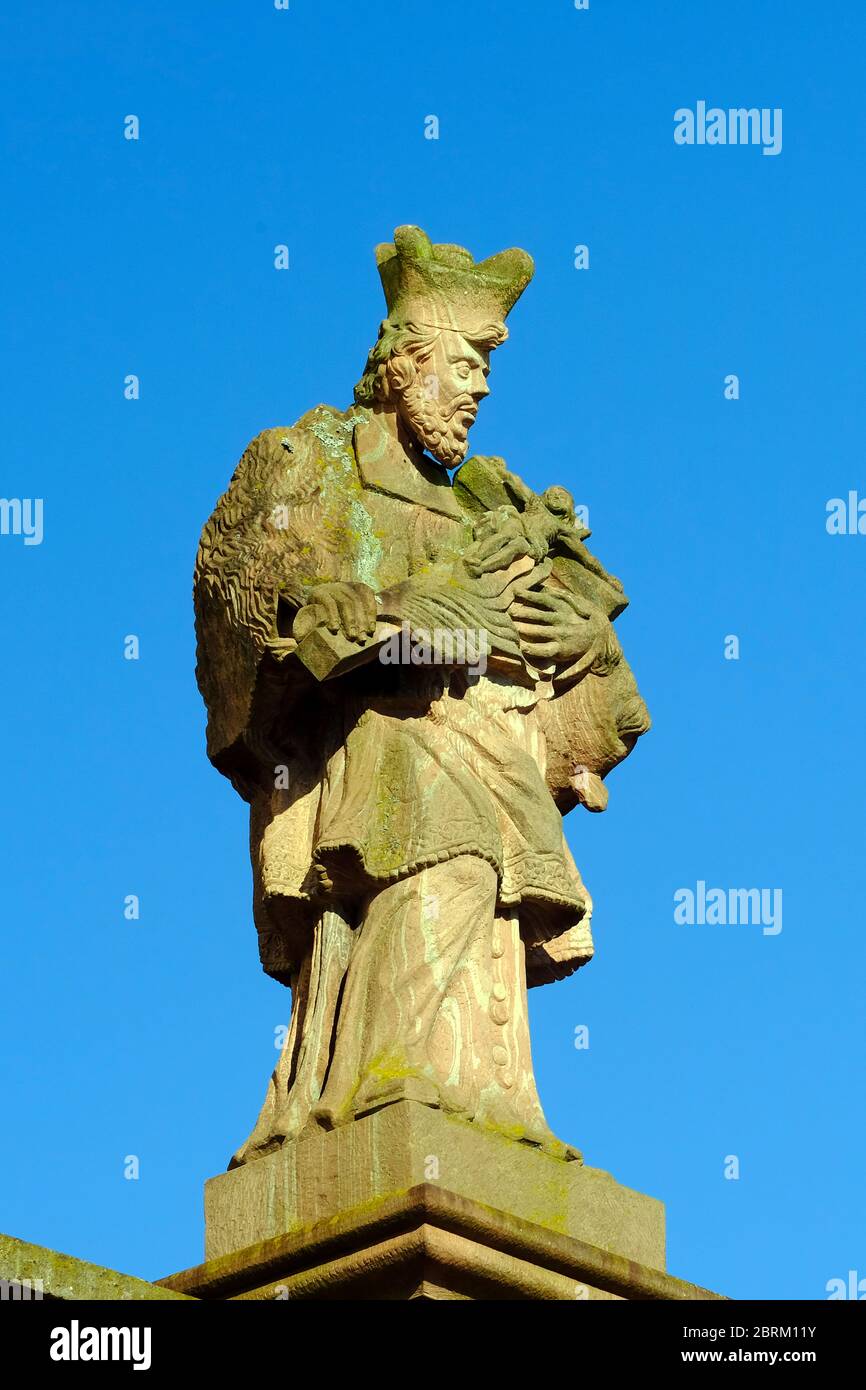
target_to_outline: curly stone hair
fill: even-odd
[[[356,404],[370,406],[384,396],[384,377],[387,364],[394,357],[406,357],[415,365],[422,363],[432,354],[436,342],[443,329],[409,320],[387,318],[381,323],[376,343],[369,352],[363,375],[353,390]],[[492,322],[478,329],[470,331],[458,330],[463,338],[477,349],[489,351],[502,344],[508,336],[508,331],[503,323]]]

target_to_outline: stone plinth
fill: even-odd
[[[659,1201],[618,1184],[609,1174],[557,1158],[413,1102],[403,1102],[330,1132],[316,1133],[206,1183],[206,1263],[160,1282],[166,1287],[202,1299],[711,1299],[719,1296],[665,1274],[664,1207]]]
[[[159,1281],[165,1287],[205,1301],[282,1300],[711,1300],[720,1296],[622,1256],[466,1199],[433,1184],[421,1184],[404,1194],[382,1200],[371,1209],[361,1209],[262,1242]]]

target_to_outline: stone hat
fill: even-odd
[[[507,249],[477,264],[468,250],[454,244],[433,244],[421,228],[409,225],[396,228],[393,243],[378,244],[375,254],[390,318],[446,329],[469,330],[503,321],[535,273],[532,258],[520,248]]]

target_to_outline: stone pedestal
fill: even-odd
[[[159,1282],[165,1287],[202,1299],[711,1299],[719,1296],[665,1274],[664,1209],[661,1202],[620,1185],[607,1173],[562,1160],[413,1102],[401,1102],[329,1133],[316,1133],[208,1182],[205,1189],[206,1263]]]

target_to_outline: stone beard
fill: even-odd
[[[477,411],[473,397],[463,394],[443,405],[425,384],[420,367],[413,383],[404,390],[401,400],[401,414],[420,445],[448,468],[456,468],[465,457],[468,445],[467,414],[470,425]]]
[[[376,251],[388,312],[348,411],[319,406],[292,426],[266,430],[251,443],[201,537],[195,583],[199,684],[208,707],[208,755],[250,805],[255,920],[263,969],[292,990],[292,1024],[256,1127],[232,1162],[243,1164],[316,1129],[334,1129],[398,1101],[415,1100],[564,1159],[580,1158],[548,1128],[532,1074],[526,988],[564,978],[592,958],[591,900],[563,835],[562,816],[578,804],[600,811],[608,800],[603,780],[650,724],[611,623],[627,604],[620,585],[585,548],[569,492],[557,486],[539,497],[498,458],[468,458],[468,433],[486,394],[491,351],[506,339],[504,319],[532,276],[532,260],[516,248],[477,263],[463,247],[432,243],[419,228],[404,227]],[[472,673],[446,656],[431,665],[379,659],[395,632],[485,634],[485,663]]]

